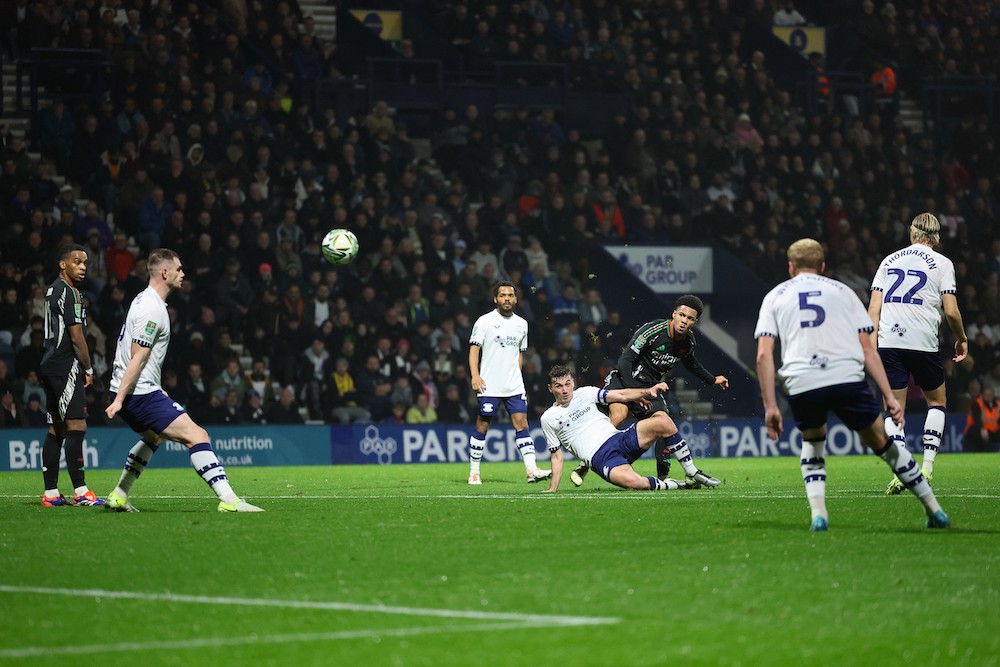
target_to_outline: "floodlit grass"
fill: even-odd
[[[616,490],[592,475],[580,490],[569,483],[554,497],[538,493],[546,485],[526,485],[520,464],[483,464],[484,486],[468,487],[465,465],[438,465],[230,469],[235,489],[268,512],[243,515],[219,514],[211,493],[191,470],[148,470],[132,494],[139,514],[115,514],[92,508],[40,508],[41,473],[0,473],[0,664],[175,665],[656,665],[680,662],[696,665],[996,665],[1000,654],[1000,523],[997,456],[959,455],[940,457],[934,485],[955,527],[948,531],[927,531],[919,503],[912,496],[884,497],[887,468],[873,456],[829,459],[830,533],[812,534],[797,461],[793,459],[702,460],[705,470],[726,481],[719,489],[649,493]],[[88,480],[99,493],[108,493],[118,473],[93,470]],[[642,460],[640,467],[651,475],[652,461]]]

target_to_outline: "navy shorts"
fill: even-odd
[[[945,378],[941,353],[889,348],[879,348],[878,352],[886,371],[890,386],[893,390],[904,389],[908,386],[909,376],[912,375],[917,385],[924,391],[930,391],[936,389],[944,384]]]
[[[163,389],[146,394],[128,396],[123,402],[123,407],[119,414],[132,430],[140,434],[150,430],[157,434],[162,434],[164,430],[180,416],[186,413],[185,408],[169,397]],[[116,392],[111,392],[110,397],[113,402],[116,396]]]
[[[636,420],[640,420],[648,417],[657,412],[662,411],[669,415],[671,414],[666,402],[665,395],[662,393],[655,398],[647,398],[650,404],[649,410],[643,408],[642,404],[636,401],[627,403],[631,416]],[[622,378],[621,374],[617,371],[611,371],[605,380],[604,389],[609,390],[615,390],[629,388],[647,388],[652,385],[632,381],[627,383]]]
[[[593,456],[590,467],[602,478],[611,483],[609,476],[612,469],[621,465],[630,465],[646,452],[639,445],[636,425],[632,424],[631,426],[608,439]]]
[[[62,423],[68,420],[81,420],[87,418],[87,406],[84,386],[85,382],[85,374],[80,370],[75,373],[69,373],[63,376],[54,376],[42,375],[40,379],[46,395],[46,406],[48,423]]]
[[[871,426],[882,414],[881,407],[870,390],[866,382],[862,381],[824,387],[792,396],[788,399],[797,427],[801,430],[813,429],[826,424],[828,412],[832,410],[849,428],[857,431]]]
[[[491,420],[496,416],[498,408],[501,402],[505,405],[508,414],[527,414],[527,409],[526,394],[516,395],[517,396],[502,397],[478,396],[479,414],[483,419]]]

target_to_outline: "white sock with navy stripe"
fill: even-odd
[[[882,451],[876,452],[890,467],[904,486],[921,500],[930,515],[941,508],[935,497],[931,488],[912,455],[907,449],[891,439]]]
[[[803,441],[802,446],[800,464],[807,497],[811,510],[812,518],[819,516],[827,520],[828,516],[825,502],[826,480],[826,473],[824,453],[825,439],[813,441]]]
[[[481,435],[476,431],[470,438],[470,474],[480,474],[480,464],[485,448],[485,435]]]
[[[537,468],[535,445],[529,431],[527,429],[516,431],[515,435],[516,439],[516,445],[521,455],[527,472],[529,473]]]
[[[922,466],[928,475],[933,474],[934,462],[940,446],[946,421],[946,415],[944,406],[933,406],[928,408],[922,440],[923,448],[923,455]]]
[[[195,445],[190,448],[189,453],[192,466],[223,502],[230,503],[235,502],[238,498],[230,485],[225,471],[214,452],[210,444],[206,442]]]
[[[127,497],[134,483],[142,473],[159,445],[149,443],[141,438],[131,449],[127,456],[121,476],[115,491],[122,496]]]
[[[688,476],[693,476],[698,470],[696,466],[693,462],[693,459],[685,440],[681,437],[679,433],[676,433],[664,439],[667,449],[678,461]]]

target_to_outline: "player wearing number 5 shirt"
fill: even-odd
[[[847,427],[857,432],[862,442],[882,458],[925,507],[928,528],[947,528],[951,524],[909,451],[885,433],[880,406],[865,381],[866,370],[885,398],[885,406],[894,421],[903,425],[903,409],[891,391],[883,366],[871,340],[872,322],[861,301],[847,285],[821,275],[825,268],[823,247],[813,239],[801,239],[790,245],[787,252],[790,279],[773,288],[762,301],[755,333],[758,345],[756,363],[768,434],[775,441],[783,434],[783,419],[777,403],[775,381],[778,377],[784,385],[795,422],[801,433],[801,470],[812,515],[811,530],[827,531],[825,444],[829,411],[835,413]],[[776,374],[774,352],[780,340],[781,365]]]
[[[923,449],[922,470],[929,481],[932,477],[934,462],[945,427],[946,392],[939,336],[942,309],[955,339],[953,360],[960,363],[968,353],[968,342],[956,296],[956,279],[953,263],[933,248],[939,243],[940,223],[933,214],[923,213],[914,218],[909,229],[911,245],[888,255],[881,263],[872,283],[868,312],[875,324],[873,335],[894,395],[904,405],[910,376],[922,390],[928,406],[922,439]],[[891,438],[905,444],[905,432],[887,417],[884,425]],[[901,493],[904,485],[894,477],[886,491],[887,495]]]

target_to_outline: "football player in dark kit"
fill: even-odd
[[[636,330],[605,382],[604,389],[647,388],[665,380],[667,375],[678,361],[707,385],[714,385],[728,390],[729,382],[725,376],[711,374],[695,357],[696,342],[692,330],[702,313],[705,304],[695,295],[683,295],[676,300],[670,319],[658,319],[645,323]],[[704,486],[713,487],[720,485],[720,481],[698,469],[687,445],[671,419],[673,434],[659,440],[653,447],[658,477],[667,481],[670,469],[670,455],[674,456],[685,470],[685,480],[669,480],[676,482],[675,488]],[[649,399],[650,407],[644,408],[639,402],[609,405],[609,417],[617,429],[630,413],[637,421],[658,412],[669,413],[665,398]],[[580,487],[589,468],[582,463],[571,474],[571,482]]]
[[[42,468],[45,491],[41,503],[43,507],[66,505],[102,506],[106,503],[85,485],[83,441],[87,427],[85,390],[93,381],[93,370],[86,340],[85,325],[86,314],[81,294],[75,286],[85,278],[88,258],[86,250],[80,245],[68,244],[60,250],[58,259],[59,275],[46,291],[45,330],[45,351],[40,366],[40,376],[46,392],[49,427],[42,449]],[[60,453],[65,446],[67,468],[75,491],[70,502],[58,491]]]

